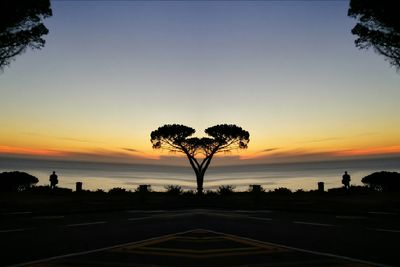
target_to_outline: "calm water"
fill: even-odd
[[[324,182],[327,189],[341,186],[341,176],[346,169],[350,174],[352,179],[351,184],[361,185],[361,178],[375,171],[400,171],[400,156],[399,157],[385,158],[339,161],[304,163],[267,164],[261,165],[211,166],[205,176],[205,189],[215,189],[222,185],[235,185],[237,191],[247,190],[250,184],[260,184],[267,189],[286,187],[293,190],[302,189],[308,190],[317,188],[317,182]],[[39,184],[44,185],[49,183],[48,179],[51,172],[55,170],[59,176],[60,187],[74,188],[77,181],[81,181],[85,189],[99,189],[107,190],[114,187],[122,187],[133,191],[140,184],[150,184],[154,190],[163,190],[165,185],[174,184],[180,185],[185,189],[195,189],[196,185],[193,171],[189,167],[119,164],[57,161],[8,158],[0,158],[0,172],[17,170],[27,172],[39,178]]]

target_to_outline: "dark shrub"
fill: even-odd
[[[399,192],[400,190],[400,173],[394,172],[380,171],[382,172],[376,172],[369,175],[361,179],[362,182],[375,190],[385,192]]]
[[[249,185],[249,192],[254,193],[260,193],[265,192],[265,189],[260,185]]]
[[[181,186],[177,185],[167,185],[166,187],[165,185],[166,192],[167,194],[174,195],[181,195],[183,191]]]
[[[125,194],[130,192],[128,191],[124,188],[117,187],[110,189],[108,192],[108,194]]]
[[[292,194],[292,191],[290,189],[282,187],[278,188],[274,189],[275,190],[270,193],[282,195],[287,195]]]
[[[14,171],[12,172],[6,172],[0,173],[0,191],[3,192],[16,192],[23,191],[31,187],[39,181],[40,180],[36,177],[24,172]]]
[[[232,185],[222,185],[218,187],[217,193],[220,195],[228,195],[233,193],[235,191],[233,191],[235,187]]]
[[[189,196],[193,196],[197,193],[193,190],[186,190],[188,191],[184,191],[183,190],[182,195]]]
[[[140,193],[147,193],[151,192],[151,185],[139,185],[135,191],[135,192]]]

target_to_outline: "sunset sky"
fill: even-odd
[[[219,162],[226,164],[241,162],[307,161],[348,157],[400,154],[400,76],[383,58],[372,51],[358,50],[354,45],[354,37],[350,32],[356,21],[347,17],[348,1],[160,1],[52,1],[53,16],[45,21],[50,33],[46,37],[47,44],[42,50],[28,51],[22,55],[0,74],[0,155],[12,155],[83,160],[119,161],[137,163],[177,163],[167,151],[153,151],[150,142],[150,132],[165,124],[178,123],[193,127],[200,137],[206,127],[222,123],[233,123],[250,132],[250,141],[248,151],[233,152]]]

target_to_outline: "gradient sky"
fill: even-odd
[[[400,154],[400,126],[399,122],[400,76],[383,58],[372,51],[360,51],[354,45],[354,37],[350,32],[356,21],[347,17],[348,1],[151,1],[52,1],[53,17],[45,21],[50,31],[45,48],[26,52],[0,74],[0,155],[26,155],[80,159],[138,162],[170,162],[168,152],[152,151],[149,133],[165,123],[179,123],[194,127],[200,136],[205,128],[221,123],[234,123],[249,131],[251,140],[247,151],[228,155],[237,161],[255,162],[311,160],[353,156]]]

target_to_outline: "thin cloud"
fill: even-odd
[[[55,136],[38,133],[32,132],[22,132],[21,134],[25,135],[43,137],[48,138],[52,138],[60,140],[70,141],[74,142],[87,143],[101,144],[105,142],[94,141],[86,139],[75,138],[62,136]]]
[[[339,140],[344,139],[340,137],[327,137],[329,138],[315,139],[303,142],[304,143],[318,143],[327,142]]]
[[[132,148],[120,148],[123,150],[136,153],[144,153],[142,151]]]
[[[281,148],[275,147],[273,148],[267,148],[260,151],[259,153],[262,153],[275,151]]]
[[[76,142],[87,143],[91,143],[100,144],[105,142],[93,141],[92,141],[85,139],[72,138],[68,137],[53,137],[59,139],[59,140],[63,140]]]

